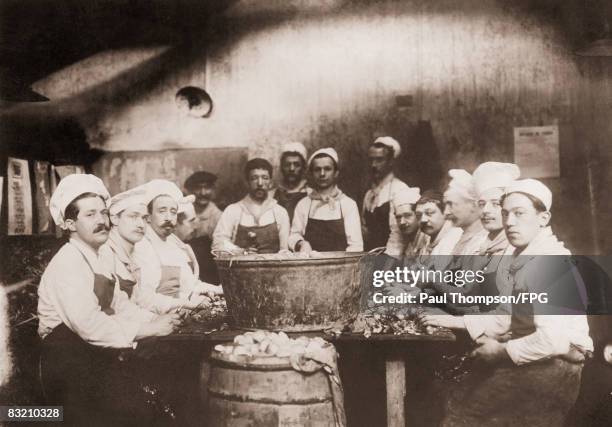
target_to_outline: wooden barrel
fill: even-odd
[[[287,359],[275,358],[273,362],[256,358],[235,362],[227,361],[218,352],[213,352],[211,359],[211,367],[208,385],[208,425],[212,427],[279,426],[327,426],[334,427],[335,422],[333,400],[328,378],[324,371],[320,370],[310,374],[301,373],[293,369]]]

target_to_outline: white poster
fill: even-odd
[[[521,168],[521,177],[526,178],[551,178],[560,176],[559,155],[559,133],[558,126],[555,125],[551,126],[527,127],[514,127],[514,151],[515,163]]]
[[[55,170],[59,176],[60,180],[69,175],[79,173],[85,173],[84,167],[79,165],[64,165],[60,166],[55,166]]]
[[[3,187],[4,177],[0,176],[0,215],[1,217],[3,199]]]
[[[45,234],[49,233],[53,231],[52,226],[53,222],[50,214],[49,207],[51,194],[50,177],[50,163],[43,161],[34,161],[35,202],[37,217],[37,229],[38,233]]]
[[[7,170],[8,198],[8,235],[32,235],[32,197],[28,164],[27,160],[17,159],[9,157]]]

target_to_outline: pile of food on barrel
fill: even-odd
[[[515,164],[492,162],[481,163],[471,174],[459,168],[448,171],[450,181],[445,189],[411,187],[394,176],[393,166],[400,153],[400,144],[392,137],[380,137],[368,144],[368,156],[371,184],[360,205],[337,186],[343,164],[334,148],[322,148],[308,155],[305,145],[296,142],[283,145],[280,161],[280,176],[275,185],[271,161],[256,157],[247,162],[243,171],[249,194],[221,211],[214,202],[217,176],[207,171],[197,171],[184,182],[184,193],[175,182],[158,178],[111,197],[101,179],[89,174],[73,174],[62,179],[51,197],[50,210],[54,221],[70,238],[49,263],[39,284],[39,333],[43,340],[43,356],[53,368],[41,374],[51,383],[61,370],[72,370],[91,355],[86,352],[66,356],[65,343],[70,348],[135,348],[141,339],[178,333],[206,333],[227,327],[227,308],[215,261],[247,259],[282,262],[316,260],[330,252],[365,254],[377,248],[385,248],[381,268],[410,265],[429,267],[443,259],[456,263],[461,255],[481,255],[483,269],[503,255],[570,254],[549,227],[552,193],[541,181],[520,178],[520,170]],[[450,306],[393,313],[370,307],[343,324],[330,327],[330,336],[348,332],[363,334],[434,334],[452,329],[465,329],[476,342],[472,357],[488,361],[504,359],[517,366],[556,358],[580,363],[593,349],[585,316],[533,316],[530,327],[516,332],[509,316],[479,315],[479,307]],[[263,331],[238,336],[233,346],[216,348],[219,354],[290,356],[291,350],[324,347],[322,340],[310,341]],[[388,283],[382,290],[383,294],[467,292],[471,289],[433,282],[411,287],[401,283]],[[529,271],[528,264],[513,268],[505,283],[496,283],[495,274],[488,274],[481,286],[490,294],[511,293]],[[61,377],[63,387],[81,389],[67,377]],[[514,331],[512,339],[501,339]]]

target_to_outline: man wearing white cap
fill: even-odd
[[[144,238],[134,246],[134,260],[140,271],[140,279],[133,298],[140,306],[159,313],[167,313],[180,307],[191,308],[204,304],[207,299],[200,294],[207,292],[220,292],[220,287],[201,282],[195,273],[189,256],[181,245],[179,239],[173,235],[176,226],[179,204],[193,201],[193,196],[185,197],[179,188],[173,183],[166,180],[156,179],[144,185],[146,193],[145,200],[149,216]]]
[[[308,162],[308,169],[313,181],[313,191],[297,204],[289,238],[289,246],[292,250],[307,253],[313,251],[351,251],[358,252],[363,250],[363,244],[359,212],[356,202],[344,194],[337,186],[337,180],[339,175],[338,162],[338,153],[332,148],[322,148],[312,154]]]
[[[573,314],[547,314],[551,307],[528,304],[502,305],[491,315],[468,315],[461,317],[425,314],[421,316],[421,321],[426,325],[466,329],[478,346],[471,355],[490,367],[487,372],[474,372],[458,386],[458,390],[449,397],[444,425],[487,425],[493,418],[501,425],[561,426],[578,395],[581,373],[584,361],[593,348],[586,316]],[[549,226],[552,195],[549,189],[538,180],[526,179],[512,182],[507,188],[502,200],[503,225],[511,246],[505,252],[514,262],[500,264],[498,279],[507,281],[514,295],[544,289],[550,290],[549,297],[553,297],[555,288],[550,286],[561,279],[558,269],[543,268],[554,262],[554,255],[570,255],[569,251],[554,235]],[[570,269],[564,277],[575,277],[578,273]]]
[[[98,250],[107,241],[109,222],[107,206],[109,195],[101,180],[92,175],[72,174],[61,180],[50,201],[51,215],[55,223],[69,234],[70,239],[51,260],[42,277],[38,291],[39,334],[42,338],[41,375],[46,394],[53,402],[65,406],[64,420],[71,425],[97,425],[92,420],[103,425],[114,425],[107,417],[141,416],[143,409],[132,406],[123,393],[133,396],[137,393],[137,384],[110,349],[134,348],[138,340],[151,336],[160,336],[170,334],[179,322],[178,315],[157,316],[134,305],[116,284],[111,274],[99,261]]]
[[[420,199],[420,192],[418,188],[410,188],[398,193],[393,202],[393,209],[398,226],[401,233],[403,244],[403,250],[401,254],[404,258],[413,258],[417,256],[428,243],[429,237],[420,230],[418,217],[415,210],[417,201]]]
[[[305,176],[306,169],[307,151],[303,144],[299,142],[292,142],[283,145],[281,151],[280,166],[282,179],[274,193],[274,197],[282,207],[288,211],[290,221],[292,221],[296,205],[303,198],[307,195],[309,190]]]
[[[452,169],[448,172],[451,179],[448,185],[448,188],[444,194],[445,208],[445,214],[455,227],[460,227],[463,231],[461,237],[452,250],[452,255],[475,255],[487,236],[487,232],[484,229],[480,220],[481,210],[478,205],[476,192],[474,188],[472,176],[466,171],[462,169]]]
[[[134,245],[144,237],[148,217],[147,206],[145,202],[146,192],[142,186],[131,190],[117,194],[110,199],[109,206],[109,212],[111,227],[108,241],[100,249],[100,260],[115,276],[119,282],[120,288],[131,298],[139,277],[139,269],[133,260]]]
[[[474,271],[478,270],[485,271],[485,279],[479,287],[478,294],[483,295],[498,295],[500,291],[496,279],[496,271],[504,253],[509,245],[506,235],[503,229],[502,218],[501,200],[507,187],[520,176],[520,170],[517,165],[509,163],[491,162],[485,162],[477,167],[472,175],[475,190],[478,197],[478,204],[482,211],[481,222],[484,228],[489,234],[476,253],[478,257],[466,257],[466,261],[471,265],[467,266]],[[480,305],[480,311],[490,311],[494,306]]]
[[[177,224],[174,231],[174,235],[179,238],[183,242],[188,242],[193,238],[197,231],[198,219],[193,202],[187,200],[179,204],[177,215]]]
[[[481,221],[484,228],[488,233],[486,240],[483,243],[477,253],[480,255],[490,256],[503,254],[509,244],[503,229],[501,206],[501,199],[506,188],[520,176],[520,170],[517,165],[509,163],[489,162],[485,162],[477,167],[473,174],[474,187],[478,198],[478,203],[482,212]]]
[[[372,181],[372,186],[366,193],[364,197],[362,214],[364,227],[365,250],[370,250],[377,247],[387,247],[386,254],[393,256],[399,256],[403,248],[403,244],[401,234],[392,211],[392,204],[397,194],[409,188],[406,184],[395,177],[393,171],[394,160],[401,154],[400,144],[390,136],[378,137],[368,148],[368,158]]]

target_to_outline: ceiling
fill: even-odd
[[[202,30],[209,18],[229,6],[233,0],[85,0],[0,0],[0,78],[20,81],[29,84],[62,68],[92,55],[109,49],[166,44],[174,45],[188,42],[190,34]]]
[[[304,0],[141,0],[0,0],[0,87],[20,85],[24,87],[69,65],[100,52],[112,49],[160,45],[189,44],[195,33],[204,32],[211,18],[234,5],[249,13],[276,8],[289,4],[303,9],[308,2]],[[524,7],[529,14],[546,14],[558,23],[577,47],[597,38],[603,31],[605,16],[610,14],[612,7],[607,6],[608,0],[520,0],[512,3]],[[313,8],[331,0],[314,0],[310,3]],[[347,1],[356,4],[363,0]]]

